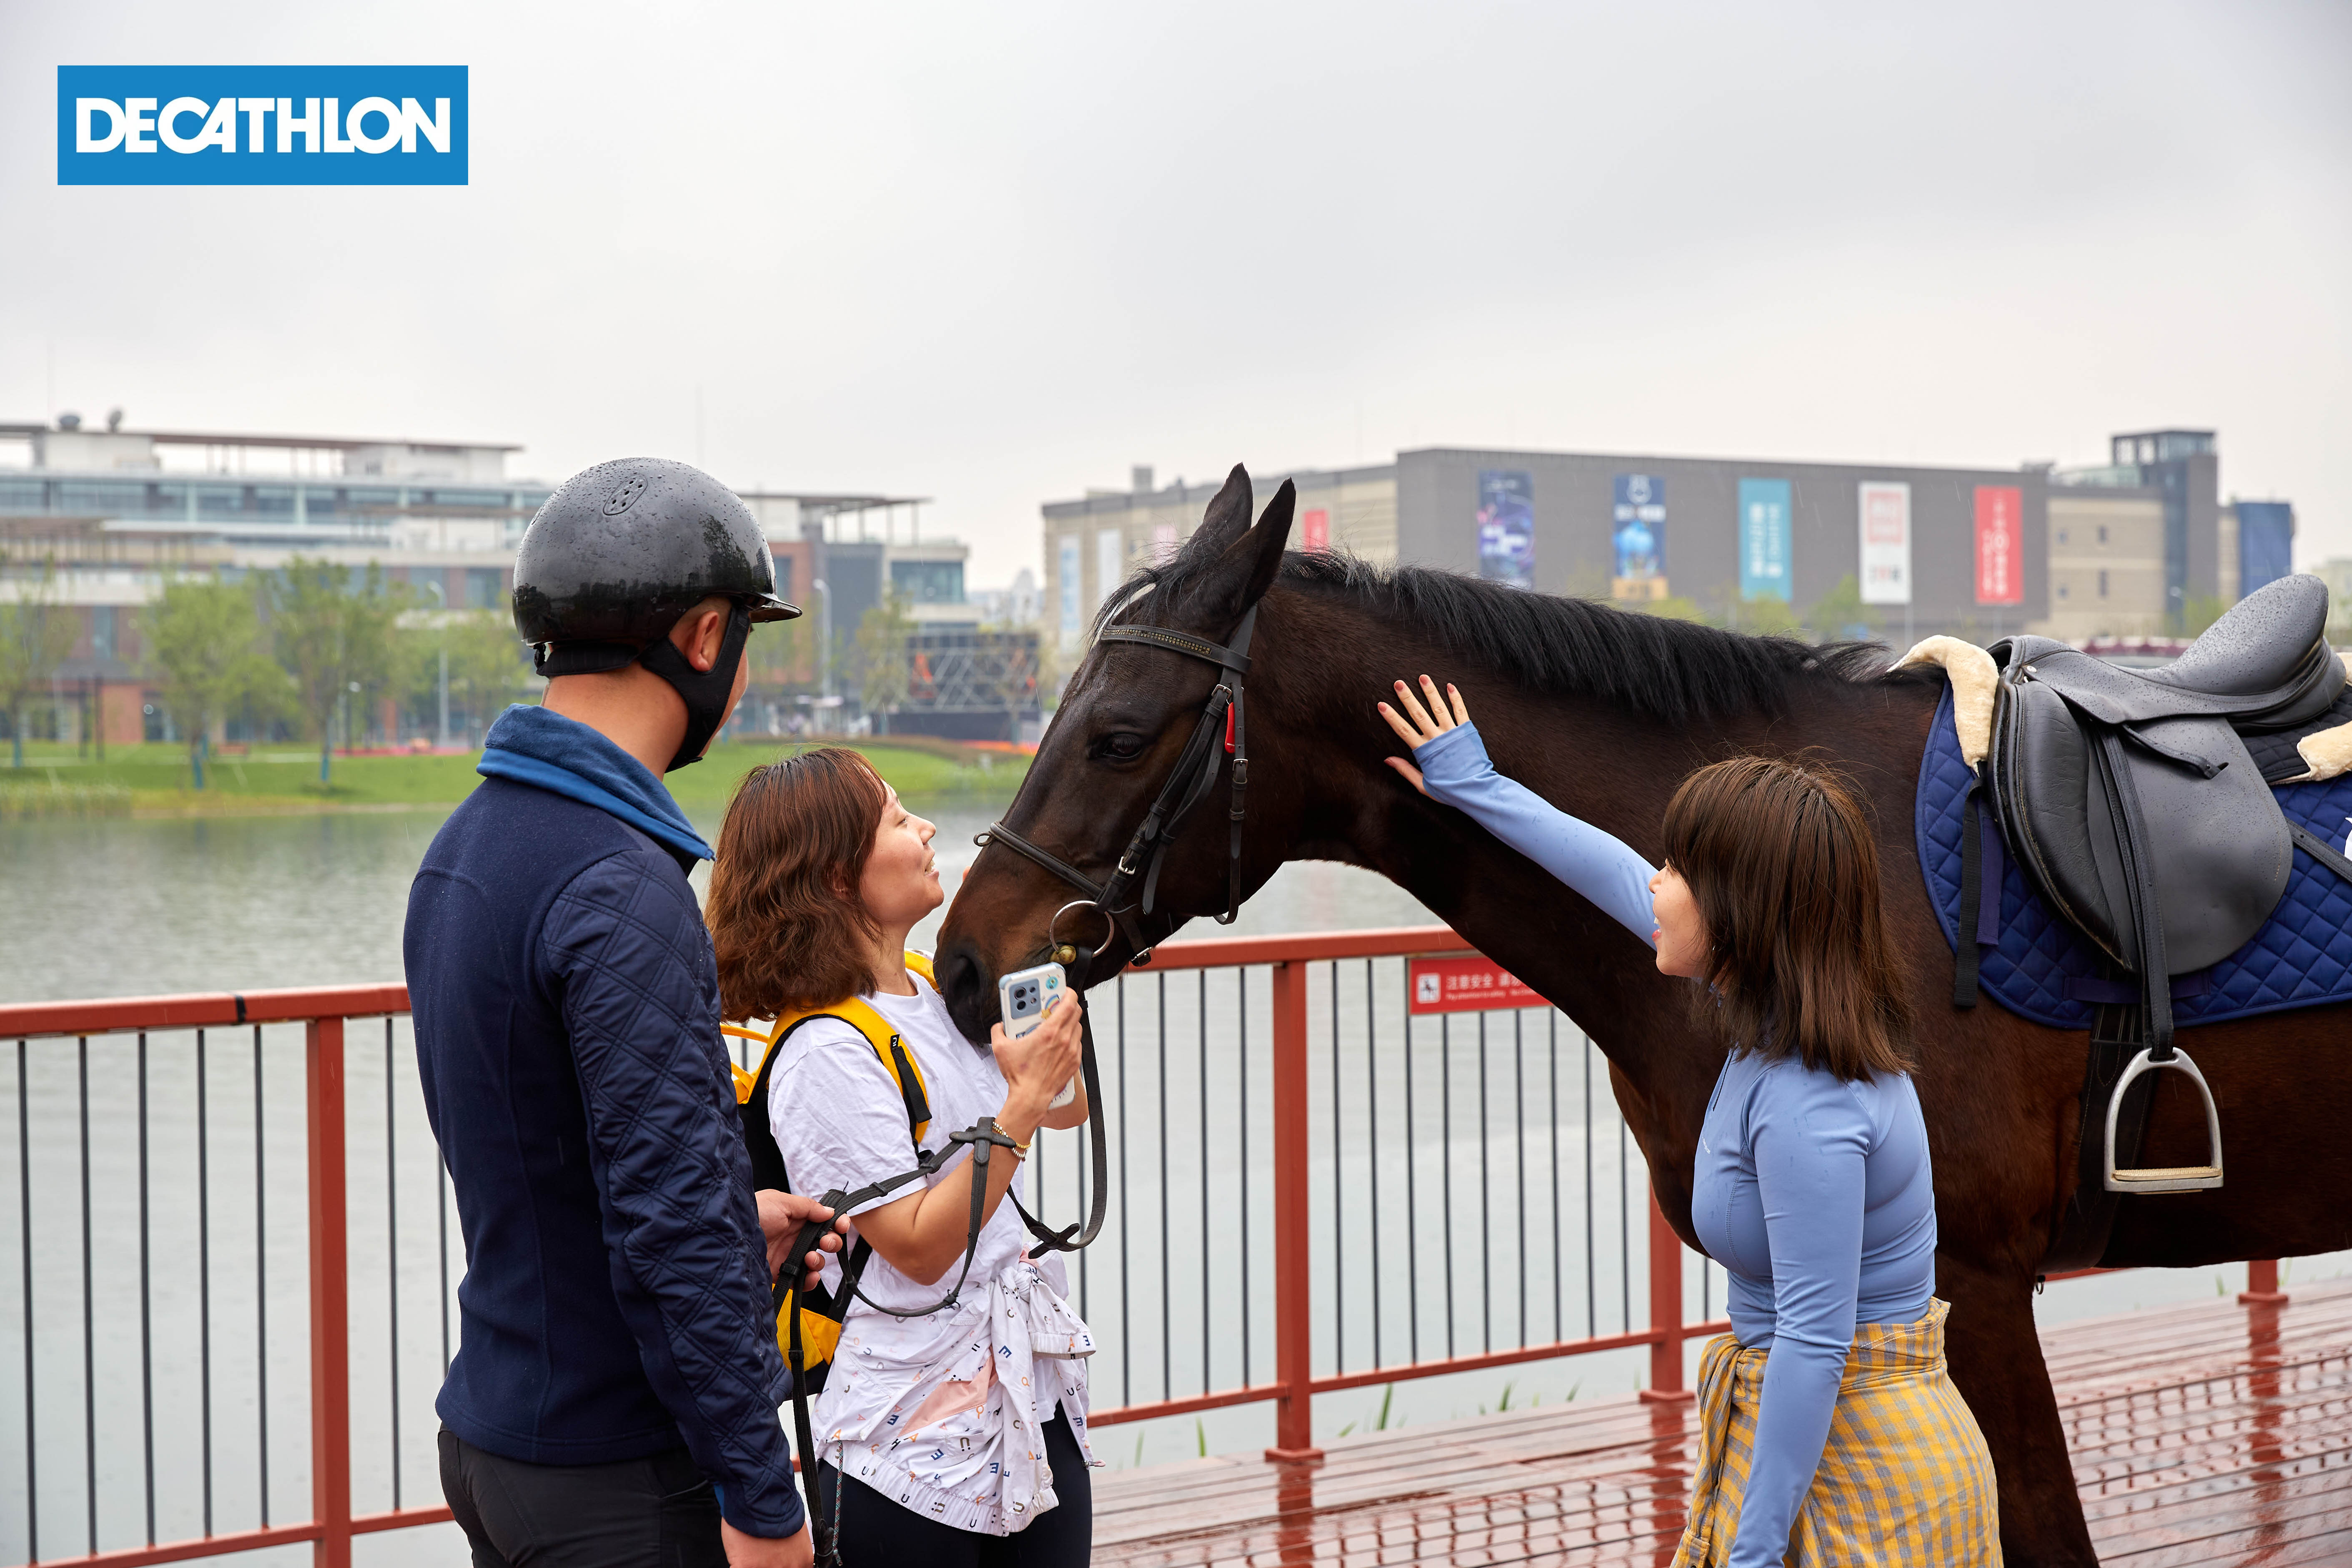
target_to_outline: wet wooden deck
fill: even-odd
[[[1279,1467],[1251,1458],[1213,1458],[1098,1477],[1095,1563],[1144,1567],[1161,1564],[1633,1564],[1666,1568],[1680,1533],[1696,1432],[1689,1405],[1644,1405],[1629,1398],[1491,1416],[1334,1441],[1319,1467]],[[2228,1300],[2069,1324],[2043,1335],[2092,1534],[2105,1563],[2156,1568],[2191,1563],[2287,1565],[2352,1563],[2352,1280],[2292,1288],[2288,1305],[2242,1307]]]

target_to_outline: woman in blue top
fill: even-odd
[[[1944,1303],[1933,1297],[1936,1225],[1928,1142],[1903,1052],[1908,1021],[1880,919],[1878,867],[1866,817],[1848,790],[1819,772],[1773,758],[1740,756],[1696,771],[1675,792],[1664,822],[1667,865],[1654,868],[1616,837],[1560,811],[1493,769],[1459,693],[1421,677],[1427,707],[1402,679],[1380,711],[1413,752],[1389,763],[1432,799],[1457,807],[1654,947],[1660,972],[1705,983],[1698,1006],[1729,1048],[1702,1126],[1693,1191],[1693,1225],[1706,1252],[1727,1268],[1733,1334],[1709,1343],[1701,1369],[1702,1448],[1689,1521],[1675,1565],[1998,1564],[1994,1472],[1979,1430],[1944,1369]]]

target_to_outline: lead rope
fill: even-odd
[[[772,1300],[780,1310],[791,1300],[787,1331],[787,1362],[794,1381],[792,1394],[816,1568],[838,1568],[839,1493],[844,1472],[836,1463],[836,1505],[831,1523],[826,1522],[808,1406],[798,1292],[808,1272],[804,1261],[842,1213],[862,1206],[918,1178],[932,1174],[955,1143],[972,1146],[970,1212],[962,1267],[955,1284],[938,1302],[919,1310],[900,1311],[875,1301],[860,1289],[861,1269],[843,1261],[843,1319],[851,1300],[864,1300],[870,1308],[902,1320],[928,1316],[958,1304],[971,1267],[983,1222],[988,1169],[992,1148],[1016,1146],[991,1118],[983,1117],[971,1128],[950,1134],[949,1150],[922,1152],[916,1167],[849,1193],[835,1188],[818,1201],[833,1217],[805,1222],[772,1287]],[[845,1446],[836,1442],[836,1457],[845,1454]]]

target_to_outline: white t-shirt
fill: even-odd
[[[901,1320],[856,1300],[849,1306],[835,1363],[812,1415],[824,1458],[919,1512],[961,1529],[1006,1535],[1055,1504],[1040,1431],[1060,1405],[1091,1461],[1085,1424],[1090,1335],[1067,1305],[1061,1256],[1025,1261],[1028,1235],[1008,1197],[985,1224],[957,1308]],[[823,1017],[803,1025],[783,1043],[770,1077],[769,1121],[795,1191],[814,1196],[857,1188],[915,1164],[903,1097],[866,1037],[846,1022]],[[1008,1086],[991,1051],[971,1047],[955,1027],[937,990],[910,972],[915,995],[865,994],[921,1068],[930,1111],[922,1147],[955,1151],[925,1183],[910,1183],[852,1213],[902,1200],[953,1173],[971,1154],[949,1136],[1001,1110]],[[885,1307],[909,1311],[931,1306],[955,1283],[961,1258],[938,1281],[925,1285],[898,1271],[877,1251],[866,1260],[860,1292]],[[840,1259],[829,1255],[824,1284],[839,1289]]]

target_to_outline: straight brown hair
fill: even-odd
[[[721,826],[705,910],[715,949],[723,1016],[729,1019],[775,1018],[787,1012],[825,1006],[859,994],[870,986],[872,952],[878,931],[856,892],[876,840],[887,796],[886,785],[864,756],[845,748],[824,747],[751,770],[739,784]]]
[[[1906,1071],[1910,1019],[1883,922],[1879,868],[1868,817],[1850,789],[1822,769],[1759,755],[1718,762],[1690,775],[1672,797],[1664,820],[1667,858],[1691,889],[1709,937],[1708,994],[1697,1010],[1737,1052],[1753,1051],[1770,1060],[1795,1054],[1806,1066],[1850,1081]]]

